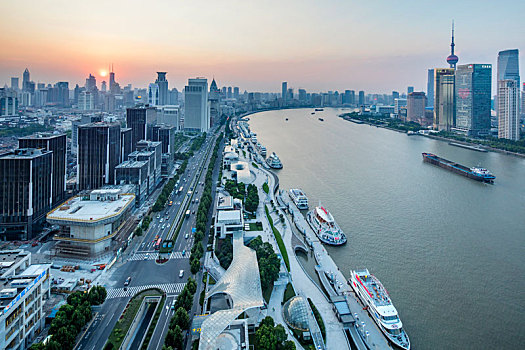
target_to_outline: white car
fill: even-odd
[[[179,274],[179,278],[182,278],[184,274],[184,270],[180,270]]]

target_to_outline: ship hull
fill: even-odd
[[[473,173],[469,168],[462,165],[445,159],[428,153],[423,153],[423,158],[424,162],[435,165],[455,173],[466,177],[474,180],[486,183],[494,183],[495,177],[484,177]]]
[[[311,217],[313,214],[309,211],[306,216],[306,220],[311,228],[314,232],[319,240],[324,244],[335,246],[339,246],[343,245],[347,243],[347,240],[346,235],[343,235],[341,239],[337,241],[333,241],[326,239],[323,235],[319,234],[319,228],[313,223],[313,219]]]

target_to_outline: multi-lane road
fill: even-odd
[[[82,337],[78,344],[76,349],[89,350],[102,349],[119,317],[131,297],[141,290],[153,287],[162,289],[166,294],[167,298],[150,342],[149,349],[161,349],[171,317],[175,311],[170,308],[171,303],[181,291],[190,275],[189,255],[193,242],[192,229],[195,225],[195,215],[203,190],[203,186],[207,165],[215,143],[216,135],[209,135],[199,151],[188,162],[186,170],[181,176],[171,196],[172,204],[161,211],[152,215],[152,220],[148,229],[143,236],[135,239],[108,273],[106,280],[100,282],[108,289],[108,301],[103,304],[95,319]],[[163,255],[169,259],[165,264],[157,264],[156,259],[158,252],[155,248],[155,237],[166,239],[173,235],[178,224],[178,220],[182,220],[180,232],[174,243],[173,253]],[[131,281],[128,286],[124,287],[124,281],[131,276]],[[184,270],[183,278],[179,277],[179,270]],[[186,210],[190,210],[189,219],[185,214]],[[183,190],[176,195],[181,186]]]

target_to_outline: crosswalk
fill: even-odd
[[[107,299],[127,297],[131,297],[140,292],[147,289],[154,288],[158,288],[162,290],[167,294],[180,294],[184,287],[186,283],[169,283],[167,284],[152,284],[148,285],[127,287],[125,291],[124,288],[120,288],[108,289],[107,294]]]
[[[129,261],[146,260],[155,260],[158,256],[158,252],[156,251],[152,251],[148,252],[138,252],[134,254],[128,258]],[[169,254],[169,259],[174,259],[189,258],[189,257],[186,253],[186,256],[183,256],[182,252],[173,252]]]

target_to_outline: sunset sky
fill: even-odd
[[[520,48],[521,76],[525,75],[523,68],[525,44],[525,0],[459,0],[455,1],[417,0],[334,0],[252,1],[154,0],[147,1],[123,0],[101,1],[51,0],[45,1],[17,0],[0,2],[0,48],[0,84],[9,83],[10,76],[20,76],[27,66],[35,82],[69,81],[72,88],[77,83],[83,86],[88,73],[95,74],[98,83],[104,79],[101,75],[113,62],[118,82],[122,85],[131,83],[136,87],[143,87],[154,81],[158,70],[165,71],[171,87],[183,88],[188,77],[204,76],[210,79],[215,76],[219,86],[235,85],[250,91],[280,91],[280,81],[288,81],[290,87],[318,91],[352,89],[378,92],[405,91],[409,84],[426,91],[426,69],[436,67],[446,67],[445,59],[449,52],[451,20],[456,22],[456,51],[461,63],[496,63],[497,51],[510,48]]]

